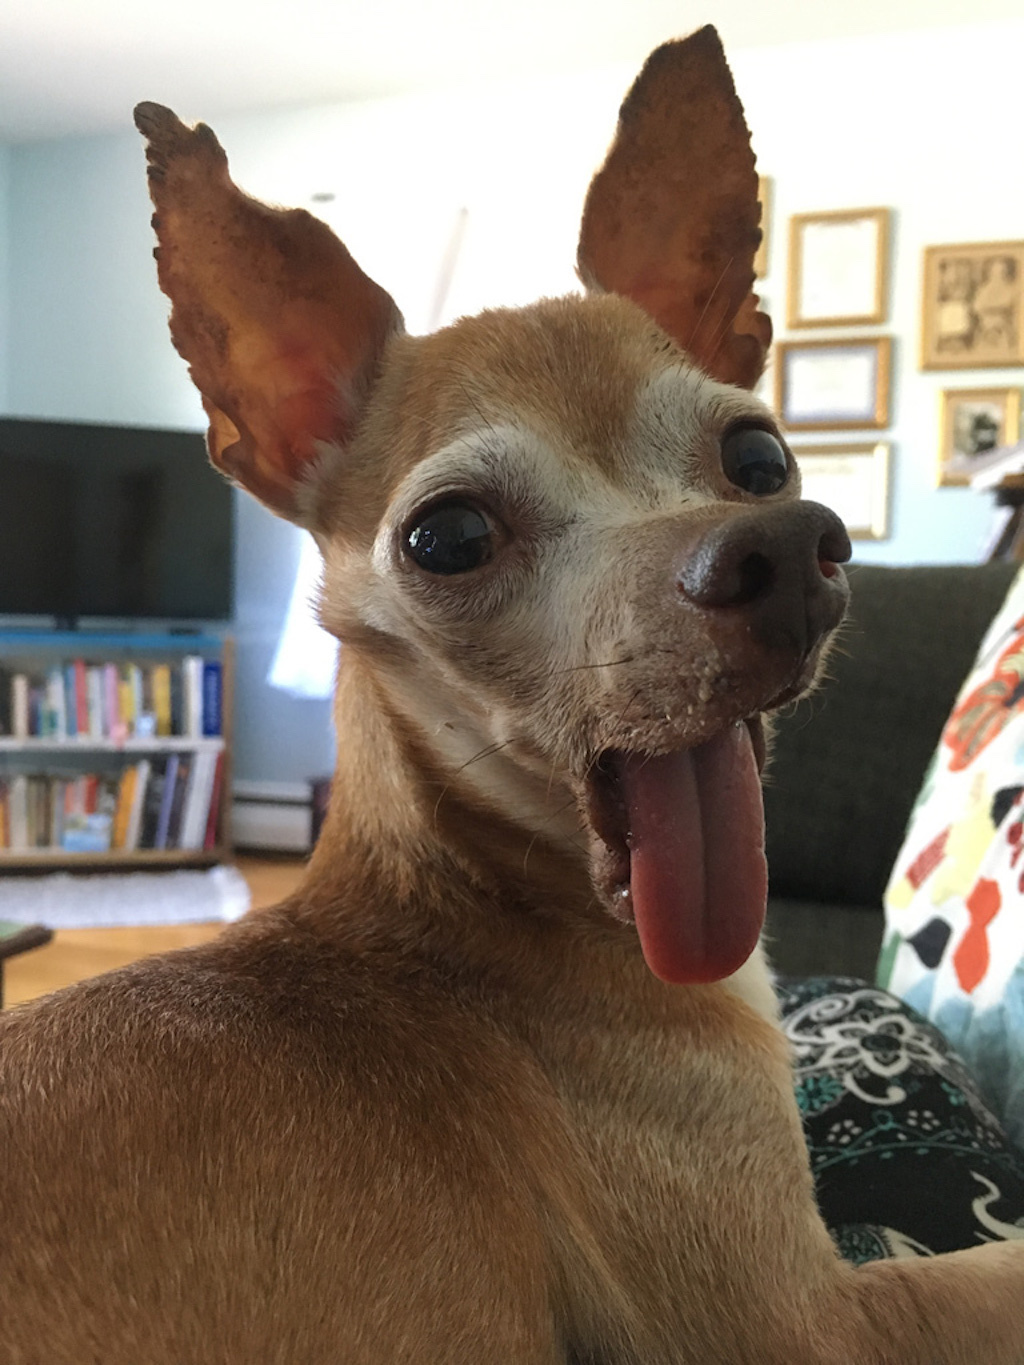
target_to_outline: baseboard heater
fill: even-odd
[[[304,853],[312,849],[314,838],[313,784],[308,782],[238,781],[233,783],[232,834],[234,847],[243,850]]]

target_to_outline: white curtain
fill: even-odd
[[[333,690],[339,642],[319,625],[314,609],[322,567],[320,552],[308,532],[302,532],[302,545],[296,577],[285,621],[268,678],[268,683],[297,697],[310,698],[328,698]]]

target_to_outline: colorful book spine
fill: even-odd
[[[169,835],[171,815],[177,784],[179,757],[175,752],[168,756],[163,778],[161,799],[152,847],[159,850],[166,849],[169,845]]]
[[[140,847],[143,812],[152,769],[150,759],[141,759],[134,767],[134,779],[132,785],[130,805],[126,824],[124,848],[128,851],[135,851]]]
[[[184,699],[183,734],[190,738],[200,738],[203,733],[202,707],[203,703],[203,659],[198,656],[190,655],[183,658],[181,666]]]
[[[65,713],[67,734],[69,738],[76,738],[78,734],[78,712],[76,694],[76,680],[75,667],[73,663],[67,663],[63,665],[65,701]]]
[[[216,756],[214,775],[203,847],[207,851],[216,849],[220,832],[220,812],[223,784],[223,778],[225,763],[225,755],[222,749]]]
[[[128,766],[123,771],[119,780],[113,822],[112,847],[120,852],[126,849],[137,774],[134,766]]]
[[[83,736],[90,734],[87,671],[85,661],[80,658],[72,662],[74,707],[76,719],[76,735]]]
[[[104,735],[118,742],[123,742],[127,731],[121,720],[119,680],[117,665],[108,663],[103,666]]]
[[[153,667],[151,674],[151,687],[153,712],[155,716],[156,735],[160,737],[170,737],[172,733],[171,667],[167,664],[158,664]]]
[[[221,663],[217,660],[203,660],[202,665],[202,735],[210,737],[220,736],[223,732],[223,676]]]
[[[200,751],[193,755],[185,801],[179,844],[183,850],[197,851],[203,848],[209,813],[215,773],[217,755],[210,751]]]
[[[28,738],[30,734],[30,703],[29,698],[30,688],[28,676],[22,673],[16,673],[11,680],[12,735],[17,738]]]
[[[181,848],[181,833],[186,794],[189,786],[190,774],[194,756],[181,755],[178,762],[170,813],[167,835],[167,848]]]
[[[88,734],[91,740],[101,740],[105,733],[104,720],[105,706],[103,669],[98,666],[89,666],[86,675]]]

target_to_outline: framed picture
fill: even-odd
[[[927,247],[924,252],[921,369],[975,368],[1024,365],[1024,242],[1016,241]]]
[[[887,442],[861,444],[794,447],[793,453],[801,471],[804,497],[830,507],[843,520],[851,539],[885,540],[889,533],[889,511],[890,447]]]
[[[762,233],[761,243],[755,255],[754,262],[755,278],[762,279],[768,274],[769,246],[771,223],[771,210],[772,182],[767,176],[759,176],[758,181],[758,197],[761,207],[761,216],[760,225]]]
[[[943,391],[941,395],[941,440],[939,456],[938,481],[940,486],[955,486],[967,484],[987,455],[1002,446],[1014,444],[1020,438],[1020,391],[1010,388],[956,389]]]
[[[788,325],[793,328],[833,326],[874,325],[887,320],[888,249],[891,213],[885,207],[793,215],[789,233],[790,267],[788,294]]]
[[[848,430],[885,427],[889,421],[889,408],[892,343],[889,337],[863,339],[779,342],[775,349],[775,407],[786,426],[792,430]]]

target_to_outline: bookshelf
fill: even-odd
[[[0,628],[0,869],[159,867],[216,863],[231,853],[230,810],[234,652],[232,639],[215,633],[54,631]]]

